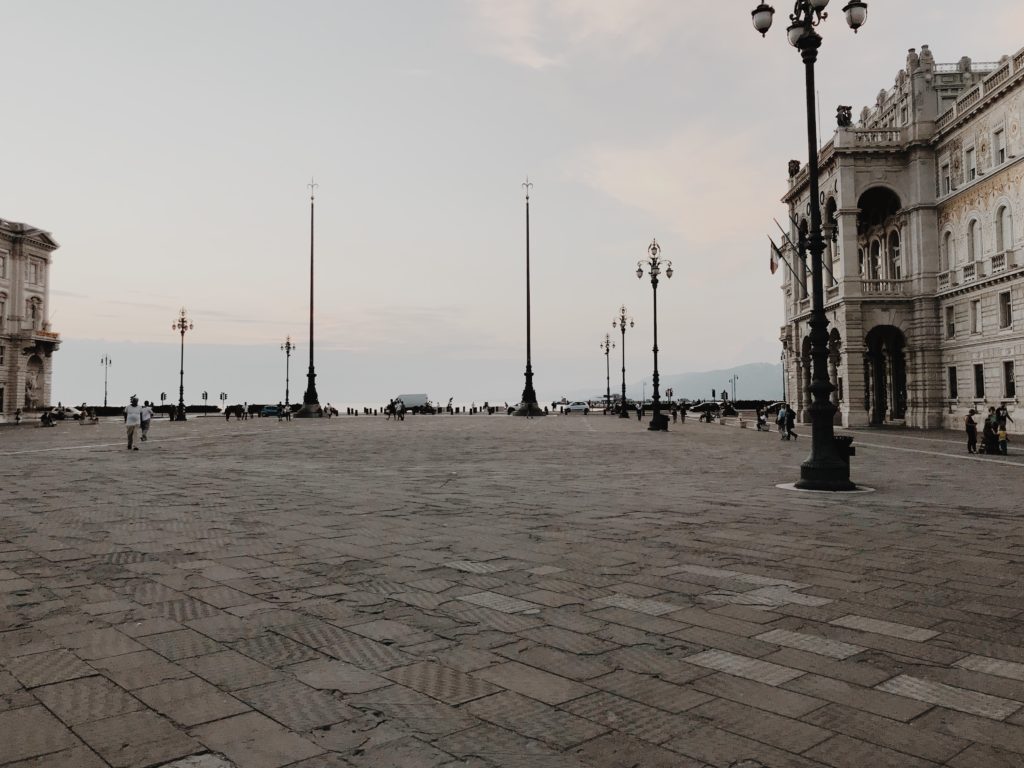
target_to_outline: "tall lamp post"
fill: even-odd
[[[544,411],[539,407],[533,383],[533,376],[531,354],[531,304],[530,281],[530,190],[533,185],[528,179],[522,185],[525,190],[526,240],[526,331],[527,351],[524,388],[520,404],[513,415],[531,417],[539,415],[544,415]]]
[[[109,355],[104,355],[101,359],[100,363],[104,368],[104,396],[103,405],[105,409],[108,404],[108,369],[112,362]]]
[[[735,404],[736,398],[736,383],[739,378],[738,374],[734,374],[729,380],[731,387],[731,392],[732,400]]]
[[[204,390],[202,393],[202,398],[204,402],[204,406],[203,417],[207,416],[208,391]]]
[[[828,16],[824,11],[830,0],[796,0],[787,33],[789,43],[799,50],[805,66],[806,123],[808,150],[808,177],[811,220],[807,241],[812,265],[812,308],[809,321],[812,362],[812,379],[810,390],[813,400],[809,409],[812,423],[811,453],[801,466],[800,479],[794,484],[799,489],[841,491],[853,490],[857,487],[850,481],[848,447],[838,445],[834,435],[833,420],[836,408],[829,397],[834,387],[829,379],[827,368],[828,346],[828,321],[824,310],[823,261],[824,244],[819,197],[817,130],[815,115],[816,98],[814,66],[822,40],[815,28]],[[843,8],[848,25],[856,32],[867,20],[867,4],[862,0],[850,0]],[[774,9],[762,1],[751,13],[755,30],[764,36],[772,25]]]
[[[183,375],[183,360],[184,340],[186,332],[192,330],[194,326],[193,322],[188,318],[186,309],[182,307],[179,312],[179,316],[171,325],[171,330],[180,332],[181,341],[179,399],[177,409],[173,418],[174,421],[186,421],[186,412],[184,400]]]
[[[658,278],[662,271],[661,248],[657,243],[654,238],[647,249],[649,256],[644,260],[639,260],[636,272],[638,278],[643,279],[645,263],[651,279],[653,298],[653,357],[654,367],[652,379],[653,390],[652,395],[652,415],[648,430],[653,431],[667,431],[669,418],[661,413],[660,406],[658,360],[657,325],[657,287],[659,282]],[[671,261],[666,260],[665,277],[670,279],[673,273]]]
[[[609,357],[610,349],[614,348],[615,344],[610,340],[610,334],[606,333],[604,341],[599,346],[604,352],[606,359],[606,410],[611,409],[610,380],[610,366]]]
[[[285,399],[284,403],[287,408],[289,405],[289,374],[290,358],[291,352],[295,350],[298,347],[290,341],[290,336],[286,336],[286,342],[281,345],[281,350],[285,352],[286,358],[286,382]]]
[[[786,397],[787,379],[786,362],[787,364],[785,348],[780,354],[780,359],[782,371],[782,402],[787,402]]]
[[[620,411],[619,418],[630,418],[630,414],[627,411],[626,405],[625,350],[625,336],[627,324],[630,328],[634,328],[634,323],[633,318],[628,316],[626,306],[622,305],[619,311],[619,315],[612,322],[612,328],[620,328],[622,336],[621,350],[622,354],[622,373]]]
[[[307,386],[303,398],[303,404],[300,410],[293,415],[298,418],[309,418],[323,415],[318,400],[318,395],[315,384],[316,376],[314,364],[314,235],[315,189],[319,186],[312,180],[308,186],[311,190],[310,199],[310,298],[309,321],[309,367],[307,375]]]

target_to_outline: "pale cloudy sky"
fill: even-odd
[[[185,363],[190,401],[200,386],[254,400],[279,398],[280,343],[288,333],[301,344],[291,390],[301,392],[308,300],[308,180],[317,179],[317,359],[322,399],[344,402],[376,401],[399,390],[512,401],[521,393],[524,358],[523,178],[531,177],[534,351],[537,391],[543,401],[584,386],[603,392],[605,370],[599,345],[619,304],[626,303],[638,324],[627,340],[628,379],[638,381],[650,371],[651,289],[633,270],[654,235],[678,271],[659,291],[660,368],[667,374],[778,359],[779,276],[768,275],[766,241],[785,186],[787,159],[805,157],[802,72],[798,54],[785,43],[785,0],[765,41],[749,24],[754,0],[352,0],[41,0],[6,4],[0,58],[7,81],[1,146],[0,217],[45,227],[61,242],[52,273],[52,323],[65,340],[56,362],[55,399],[94,400],[103,375],[87,356],[105,344],[117,349],[115,400],[134,390],[177,389],[177,351],[169,323],[183,304],[197,323],[185,344],[216,347],[198,372]],[[929,43],[938,61],[991,60],[1024,47],[1024,15],[1019,0],[871,0],[868,24],[854,36],[834,0],[818,70],[824,138],[831,134],[836,103],[863,106],[892,83],[909,47]]]

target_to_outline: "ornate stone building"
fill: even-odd
[[[863,109],[855,123],[849,107],[840,107],[835,134],[820,150],[820,204],[826,237],[825,305],[830,324],[829,374],[836,387],[837,421],[849,426],[892,423],[921,428],[963,428],[963,418],[971,407],[981,412],[1004,401],[1018,419],[1009,430],[1024,433],[1024,411],[1019,410],[1015,376],[1024,366],[1024,135],[1024,50],[991,63],[976,64],[965,58],[954,64],[937,64],[927,45],[919,53],[912,49],[892,88],[880,91],[874,107]],[[781,332],[789,398],[806,419],[810,385],[809,274],[789,244],[787,258],[797,274],[784,271],[786,323]],[[808,168],[792,162],[786,202],[793,220],[790,235],[794,244],[809,223]]]
[[[47,318],[49,310],[49,268],[52,254],[59,246],[49,233],[28,225],[0,219],[0,413],[9,416],[19,409],[25,410],[39,408],[50,404],[52,372],[52,353],[59,347],[59,335],[51,331]]]

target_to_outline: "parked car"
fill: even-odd
[[[588,403],[581,401],[576,401],[562,407],[565,414],[576,412],[580,412],[585,415],[589,414],[590,407]]]
[[[275,405],[264,405],[260,411],[260,417],[273,417],[278,416],[278,407]]]

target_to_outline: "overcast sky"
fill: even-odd
[[[525,360],[523,179],[529,174],[532,190],[533,345],[538,393],[543,401],[583,385],[604,391],[605,362],[598,347],[619,305],[625,302],[638,324],[626,341],[630,381],[650,369],[651,287],[635,277],[636,262],[654,236],[677,272],[659,288],[660,368],[669,374],[779,359],[780,275],[768,274],[766,237],[786,186],[786,160],[805,157],[802,69],[798,54],[785,41],[787,1],[777,2],[776,25],[764,41],[751,28],[752,0],[379,0],[371,3],[337,0],[42,0],[5,4],[1,58],[6,79],[0,184],[0,217],[47,228],[61,244],[51,275],[52,325],[66,341],[57,356],[54,399],[94,400],[101,369],[67,350],[130,342],[166,350],[167,371],[118,359],[118,391],[176,385],[177,351],[170,323],[185,304],[197,325],[185,345],[217,345],[221,367],[205,371],[211,388],[251,388],[250,400],[277,399],[280,344],[289,333],[307,354],[309,179],[317,180],[317,360],[324,401],[373,401],[395,390],[450,389],[469,399],[517,399]],[[892,84],[909,47],[928,43],[939,62],[995,60],[1024,46],[1024,11],[1019,0],[871,0],[868,24],[854,36],[833,0],[818,69],[824,137],[831,135],[837,103],[864,106]],[[233,371],[232,353],[258,365],[240,381]]]

